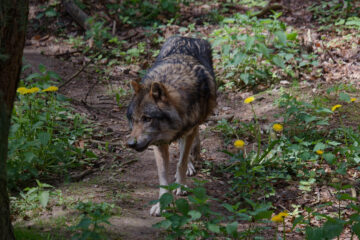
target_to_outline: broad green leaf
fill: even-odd
[[[207,227],[209,230],[210,231],[216,233],[220,233],[220,227],[219,226],[215,224],[209,223],[207,226]]]
[[[323,226],[323,231],[324,235],[323,237],[327,239],[332,239],[340,235],[344,229],[344,225],[343,221],[337,220],[333,221],[327,221]]]
[[[335,156],[334,154],[330,153],[327,153],[323,154],[324,159],[330,164],[334,164]]]
[[[359,156],[355,156],[353,159],[357,164],[360,163],[360,157]]]
[[[40,72],[45,73],[46,72],[46,68],[43,64],[39,64],[38,68]]]
[[[247,86],[249,84],[249,80],[250,76],[248,73],[244,73],[240,74],[240,78]]]
[[[238,222],[231,222],[233,223],[228,223],[226,226],[226,228],[227,234],[233,237],[236,237],[237,235]]]
[[[193,189],[193,193],[195,197],[199,199],[204,200],[208,199],[208,197],[206,193],[206,189],[202,187],[197,187]]]
[[[317,120],[317,117],[315,116],[308,115],[310,116],[306,116],[304,120],[305,120],[306,123],[309,123],[314,121]]]
[[[40,203],[44,209],[47,205],[49,200],[49,191],[42,191],[41,193],[40,191],[39,198]]]
[[[350,97],[347,93],[341,92],[339,95],[339,99],[342,101],[346,102],[350,102]]]
[[[246,54],[240,52],[235,55],[233,64],[236,66],[238,66],[241,62],[242,64],[245,58],[246,58]]]
[[[189,212],[189,208],[190,208],[188,203],[187,200],[186,200],[182,198],[178,199],[177,199],[175,203],[178,210],[184,215],[185,215]]]
[[[281,31],[277,31],[276,33],[275,31],[275,34],[277,37],[280,43],[285,46],[287,42],[287,34],[286,36],[285,32]]]
[[[272,60],[275,65],[284,69],[286,67],[284,62],[283,60],[280,56],[276,55],[272,58]]]
[[[42,132],[38,134],[38,137],[40,141],[41,145],[46,146],[48,143],[50,139],[50,134],[47,132]]]
[[[315,228],[310,227],[306,227],[305,231],[306,239],[307,240],[320,240],[324,239],[323,236],[323,232],[322,228],[318,228],[314,227]]]
[[[316,144],[313,150],[313,151],[322,150],[326,149],[327,146],[323,143],[320,142]]]
[[[360,237],[360,223],[359,222],[355,224],[351,227],[352,231],[356,234],[356,236]]]
[[[357,201],[357,198],[352,197],[348,194],[347,193],[344,193],[337,195],[337,199],[340,200],[348,200]]]
[[[304,217],[303,216],[299,216],[298,218],[297,216],[293,222],[293,225],[291,229],[292,231],[298,224],[302,224],[304,220]]]
[[[265,44],[259,43],[257,46],[259,50],[265,58],[269,59],[270,57],[270,53],[269,49],[264,45]]]
[[[201,218],[201,213],[200,212],[195,210],[192,210],[188,212],[188,215],[190,215],[192,220],[196,220],[200,218]]]
[[[77,226],[77,228],[86,229],[90,228],[89,227],[92,223],[91,219],[87,217],[83,217],[85,218],[82,218],[80,222]]]
[[[26,80],[30,81],[30,80],[34,79],[38,79],[42,77],[43,76],[39,73],[34,73],[30,74],[30,75],[26,77]]]
[[[167,229],[172,225],[172,222],[169,220],[164,220],[160,222],[153,225],[153,227]]]
[[[255,42],[255,38],[251,36],[249,36],[246,38],[245,45],[245,49],[246,51],[250,51],[252,48]]]
[[[24,159],[26,162],[31,163],[32,163],[33,159],[37,157],[36,156],[33,152],[26,152],[24,155],[25,158]]]
[[[55,72],[51,71],[48,71],[48,75],[52,78],[58,80],[60,80],[61,79],[60,75]]]
[[[222,47],[222,51],[223,55],[229,55],[230,53],[231,46],[226,44],[227,45],[223,45]]]
[[[286,35],[287,40],[293,41],[296,40],[296,39],[298,35],[296,32],[293,32]]]
[[[273,211],[272,211],[266,210],[268,211],[262,211],[254,216],[254,219],[257,220],[266,219],[270,219],[272,215]]]
[[[53,17],[57,16],[57,13],[54,9],[50,9],[46,11],[45,14],[47,17]]]
[[[172,194],[168,193],[166,193],[162,195],[159,200],[161,209],[165,209],[173,200],[173,198]]]

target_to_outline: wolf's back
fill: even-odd
[[[212,75],[214,77],[212,58],[212,53],[211,46],[208,41],[201,39],[189,38],[185,37],[173,36],[168,39],[164,44],[159,54],[156,59],[155,65],[163,60],[163,59],[175,54],[186,55],[191,56],[198,60],[201,64],[205,66]]]

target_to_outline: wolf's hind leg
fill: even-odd
[[[169,146],[168,144],[164,144],[159,146],[154,146],[154,151],[156,162],[158,172],[159,182],[161,186],[165,186],[168,185],[168,177],[169,157]],[[150,210],[150,215],[155,216],[160,216],[160,203],[156,203],[158,204],[153,205]],[[159,198],[165,193],[169,191],[163,188],[160,188],[159,194]]]
[[[193,142],[191,148],[190,156],[189,156],[187,168],[186,174],[187,176],[191,176],[195,175],[196,171],[196,170],[193,164],[199,161],[200,159],[200,146],[199,129],[197,128],[193,131],[196,131]]]
[[[180,157],[179,161],[177,165],[177,169],[175,177],[176,177],[176,183],[178,183],[182,185],[186,185],[186,173],[188,169],[188,160],[190,153],[193,141],[198,131],[197,127],[196,126],[189,134],[185,136],[180,139]],[[179,188],[175,191],[177,195],[182,195],[186,194],[186,192],[181,190],[181,188]]]

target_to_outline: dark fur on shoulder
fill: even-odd
[[[136,82],[132,82],[132,84],[135,94],[128,108],[127,115],[132,131],[128,145],[138,151],[143,151],[150,145],[156,145],[164,143],[169,143],[181,137],[192,129],[205,121],[208,116],[213,110],[216,104],[216,85],[212,62],[211,46],[206,40],[176,36],[169,38],[163,46],[153,66],[150,68],[140,84]]]

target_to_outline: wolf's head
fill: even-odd
[[[128,118],[131,130],[131,134],[127,142],[128,147],[132,148],[138,151],[143,151],[150,145],[155,145],[163,143],[170,143],[177,135],[180,128],[181,130],[181,120],[175,104],[174,105],[169,92],[163,84],[159,82],[152,82],[151,84],[143,85],[133,81],[132,84],[135,94],[127,110],[127,118]]]

